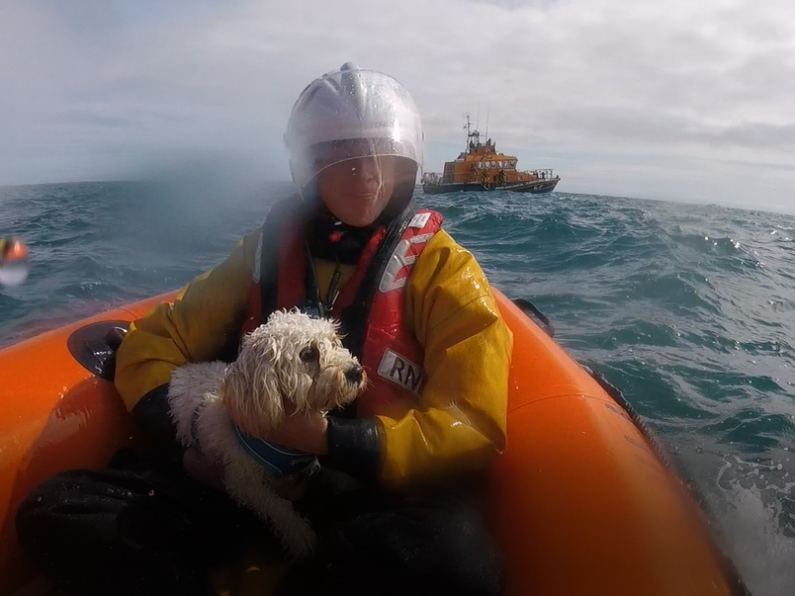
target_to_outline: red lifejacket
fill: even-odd
[[[378,228],[364,248],[352,275],[335,302],[331,315],[341,321],[346,335],[344,343],[359,359],[369,378],[368,388],[356,402],[356,415],[364,417],[376,414],[399,415],[400,407],[407,400],[414,401],[421,391],[424,380],[423,364],[424,350],[403,320],[405,287],[416,259],[433,236],[441,227],[443,218],[440,213],[426,209],[408,210],[389,227]],[[258,251],[252,278],[248,317],[242,328],[242,333],[249,332],[265,321],[273,310],[300,306],[307,298],[306,279],[308,259],[302,218],[299,212],[282,204],[274,207],[268,217],[278,219],[280,226],[266,220],[260,233]]]

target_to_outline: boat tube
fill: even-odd
[[[487,511],[489,524],[508,561],[507,596],[639,595],[650,596],[728,596],[748,593],[733,568],[718,547],[703,508],[683,477],[669,465],[653,436],[616,391],[598,375],[579,365],[551,336],[549,320],[540,326],[520,308],[526,301],[513,302],[495,289],[498,306],[514,337],[508,412],[507,449],[494,465],[490,479]],[[139,445],[142,440],[113,386],[114,352],[130,322],[176,293],[167,293],[70,324],[0,350],[0,535],[0,594],[35,594],[42,581],[20,551],[14,531],[15,510],[34,485],[55,474],[71,468],[102,468],[119,449]]]

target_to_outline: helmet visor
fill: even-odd
[[[413,155],[412,147],[401,142],[390,139],[378,138],[380,139],[350,139],[330,141],[314,145],[308,149],[304,162],[310,166],[309,178],[316,176],[325,169],[334,165],[354,160],[371,158],[377,160],[383,157],[405,157],[417,164],[417,159]]]

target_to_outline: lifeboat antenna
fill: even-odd
[[[487,114],[486,129],[485,134],[487,141],[489,137],[488,135],[488,131],[489,113],[489,104],[487,104]]]
[[[469,142],[471,130],[470,117],[470,113],[467,111],[465,115],[466,119],[466,123],[463,127],[467,132],[465,143],[465,151],[467,151],[469,147]]]

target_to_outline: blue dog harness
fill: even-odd
[[[238,426],[233,424],[233,428],[240,444],[252,458],[276,477],[280,477],[299,473],[304,471],[316,461],[316,455],[287,448],[249,435],[240,430]]]

